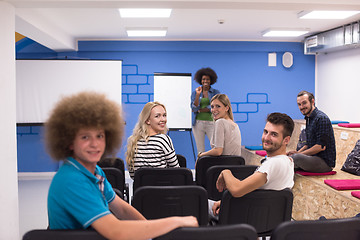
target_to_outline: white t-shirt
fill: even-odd
[[[294,164],[292,158],[285,155],[278,155],[274,157],[267,157],[267,160],[255,171],[267,174],[267,182],[259,188],[261,189],[282,190],[286,188],[292,188],[294,184]]]

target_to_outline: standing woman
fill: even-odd
[[[144,107],[141,113],[140,113],[138,121],[134,128],[133,133],[128,139],[126,156],[126,160],[130,176],[133,178],[136,170],[142,167],[162,168],[175,167],[179,167],[178,161],[175,152],[171,139],[167,134],[166,136],[167,128],[166,124],[167,120],[167,116],[165,106],[157,102],[148,102]]]
[[[214,124],[210,109],[210,101],[212,97],[219,93],[219,90],[213,88],[210,86],[217,81],[217,75],[213,69],[209,68],[202,68],[196,72],[195,77],[195,81],[201,85],[192,92],[191,99],[191,105],[193,116],[192,129],[196,143],[198,153],[205,151],[205,133],[210,141],[213,134],[214,128]]]
[[[238,126],[234,121],[231,104],[229,98],[224,94],[216,94],[211,100],[211,110],[213,117],[215,121],[214,133],[211,141],[211,145],[212,149],[206,152],[200,153],[199,152],[198,157],[209,155],[211,156],[228,155],[241,155],[241,135],[240,130]]]

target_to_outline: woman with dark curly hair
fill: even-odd
[[[217,75],[213,69],[209,68],[202,68],[196,72],[194,79],[202,86],[197,87],[193,92],[191,96],[191,107],[193,115],[192,129],[196,143],[197,149],[198,154],[205,151],[205,134],[207,136],[210,141],[213,134],[214,128],[214,124],[211,112],[210,111],[210,102],[211,98],[220,92],[220,91],[211,87],[217,80]]]
[[[56,160],[64,162],[55,175],[50,185],[48,197],[48,217],[50,229],[85,229],[91,227],[107,239],[150,239],[166,233],[178,227],[199,226],[195,217],[172,217],[154,220],[146,220],[137,210],[117,196],[106,178],[105,174],[97,164],[103,156],[115,156],[121,144],[124,123],[122,119],[122,114],[118,104],[108,99],[104,95],[93,92],[83,92],[78,94],[63,98],[55,107],[45,125],[45,136],[47,148],[51,156]]]

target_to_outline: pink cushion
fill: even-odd
[[[360,128],[360,123],[339,123],[338,126],[349,128]]]
[[[295,172],[297,173],[304,176],[315,176],[328,175],[332,175],[336,174],[336,171],[325,172],[323,173],[310,172],[300,171],[301,170]]]
[[[352,190],[351,195],[357,198],[360,198],[360,191],[353,191]]]
[[[326,179],[328,180],[324,180],[324,183],[338,190],[360,190],[360,179]]]
[[[255,151],[256,154],[262,156],[266,156],[267,154],[268,153],[264,150],[259,150]]]

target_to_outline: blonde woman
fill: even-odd
[[[234,121],[231,104],[229,98],[224,94],[216,94],[211,100],[210,107],[211,105],[211,112],[215,123],[213,136],[211,141],[211,145],[212,149],[206,152],[200,153],[199,152],[198,157],[209,155],[211,156],[228,155],[241,155],[241,135],[240,130],[238,126]]]
[[[162,168],[175,167],[179,167],[179,165],[171,139],[167,134],[166,136],[167,129],[166,125],[167,121],[167,115],[165,106],[157,102],[148,102],[144,107],[141,113],[140,113],[138,121],[134,128],[132,136],[128,137],[128,142],[126,156],[126,161],[130,175],[133,179],[136,170],[142,167]]]

